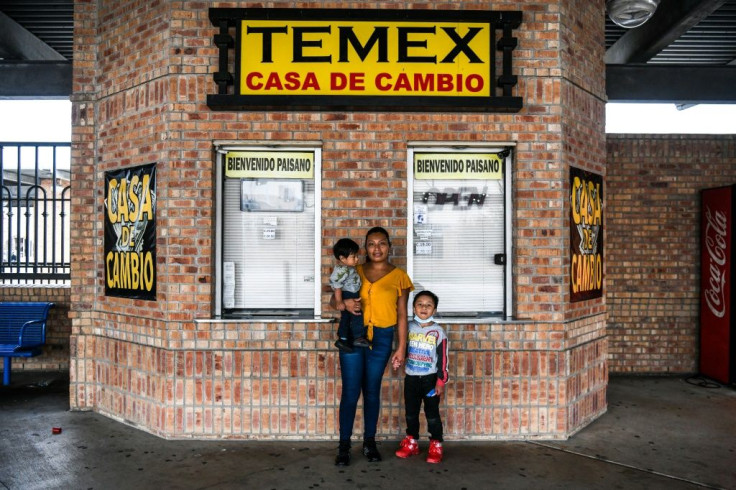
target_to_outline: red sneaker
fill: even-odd
[[[407,458],[412,455],[416,455],[419,454],[419,449],[417,440],[408,435],[400,442],[400,447],[395,453],[397,457],[403,458]]]
[[[442,443],[437,440],[431,440],[426,461],[429,463],[439,463],[442,461],[443,451]]]

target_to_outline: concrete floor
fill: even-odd
[[[241,489],[340,489],[344,488],[459,489],[557,488],[572,489],[677,489],[708,488],[736,489],[736,391],[733,387],[697,385],[682,377],[612,377],[608,391],[609,409],[605,415],[567,441],[507,442],[445,442],[446,459],[440,465],[425,464],[426,448],[420,456],[403,461],[392,455],[397,443],[388,440],[379,444],[385,461],[370,464],[353,448],[353,464],[343,468],[333,466],[336,443],[326,442],[167,441],[90,412],[68,412],[68,382],[61,373],[18,373],[10,387],[0,387],[0,489]],[[52,435],[52,427],[62,427],[62,434]]]

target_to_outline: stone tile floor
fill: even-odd
[[[353,464],[343,468],[333,466],[336,442],[283,442],[166,440],[92,412],[69,412],[68,407],[68,381],[64,373],[17,373],[10,387],[0,387],[0,488],[13,490],[54,489],[336,489],[348,488],[455,489],[521,488],[600,489],[682,489],[707,488],[736,489],[736,390],[707,381],[681,377],[612,377],[609,384],[607,413],[567,441],[533,441],[445,442],[445,459],[439,466],[426,464],[426,440],[418,457],[402,460],[393,456],[398,440],[379,443],[385,461],[370,464],[361,456],[357,441],[353,450]],[[61,427],[61,434],[52,434],[52,427]]]

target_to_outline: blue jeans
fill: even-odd
[[[358,400],[362,391],[363,397],[364,427],[364,438],[370,438],[375,437],[381,402],[381,390],[382,378],[388,361],[392,353],[393,341],[395,327],[373,328],[372,348],[355,349],[351,354],[340,350],[339,356],[341,369],[342,391],[339,410],[340,440],[349,440],[352,435]]]

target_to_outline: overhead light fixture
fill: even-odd
[[[641,26],[652,17],[659,3],[659,0],[606,0],[606,9],[609,16],[614,23],[625,28],[633,28]]]

